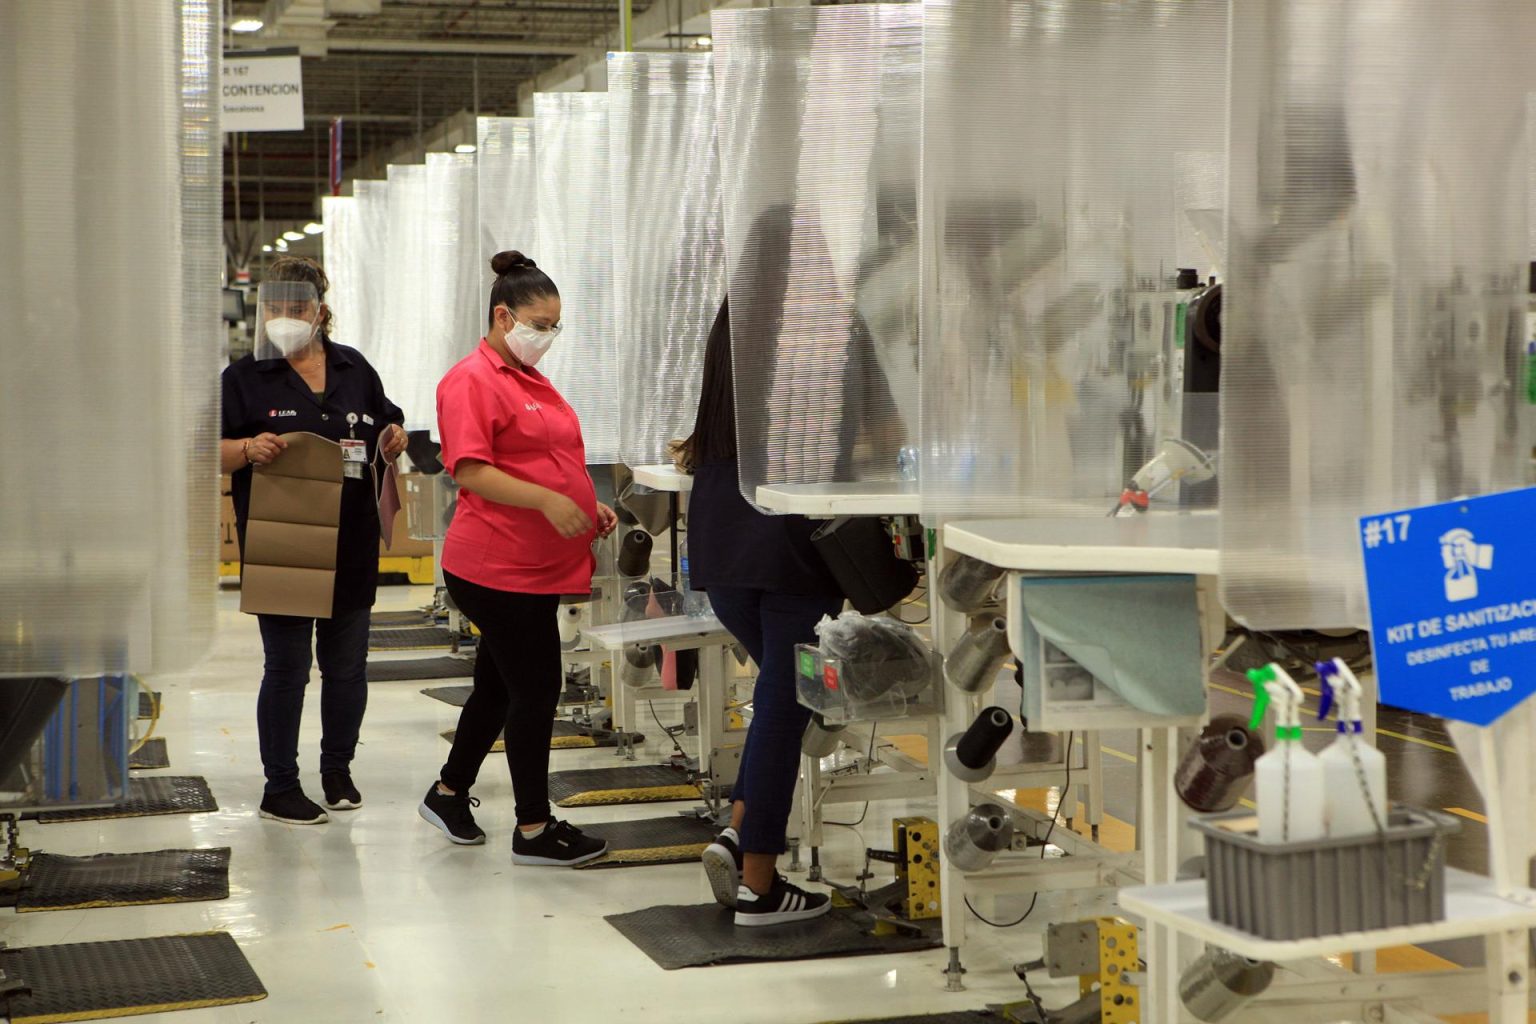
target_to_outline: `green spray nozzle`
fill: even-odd
[[[1255,689],[1255,705],[1249,728],[1255,732],[1261,728],[1271,697],[1267,684],[1276,682],[1275,666],[1271,664],[1249,670],[1246,675]]]
[[[1259,729],[1270,702],[1278,701],[1277,722],[1277,736],[1282,739],[1299,738],[1300,708],[1304,698],[1299,685],[1274,662],[1260,668],[1249,670],[1248,676],[1256,691],[1254,714],[1249,727],[1255,730]]]

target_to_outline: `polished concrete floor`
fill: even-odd
[[[374,683],[355,774],[366,805],[323,826],[291,827],[257,818],[262,783],[253,716],[261,653],[255,621],[236,612],[237,594],[221,594],[220,628],[211,654],[194,674],[150,680],[165,696],[158,732],[168,738],[172,773],[206,776],[222,810],[214,813],[24,827],[24,840],[35,849],[71,855],[225,845],[232,846],[231,898],[219,902],[27,914],[0,911],[0,939],[14,947],[227,929],[239,941],[271,995],[262,1003],[161,1015],[184,1024],[249,1022],[502,1021],[809,1022],[971,1009],[1024,996],[1010,965],[1039,956],[1038,930],[1051,918],[1104,912],[1103,905],[1066,907],[1066,898],[1043,900],[1028,924],[1005,932],[978,926],[966,953],[967,993],[944,992],[942,952],[663,972],[604,921],[603,915],[655,905],[710,902],[709,891],[697,866],[681,865],[584,872],[510,865],[511,791],[503,762],[489,761],[476,792],[484,802],[476,814],[492,838],[483,847],[455,848],[417,818],[415,807],[448,750],[439,733],[454,726],[457,710],[418,693],[431,682]],[[889,847],[891,816],[935,812],[931,802],[875,804],[859,828],[832,828],[825,860],[831,876],[850,880],[863,864],[863,845]],[[318,686],[313,686],[306,714],[301,760],[310,794],[318,798]],[[576,823],[671,814],[686,804],[571,810]],[[556,769],[614,764],[611,750],[553,752]],[[427,601],[426,588],[382,588],[379,609],[407,609]],[[1031,978],[1049,1004],[1063,1004],[1075,996],[1075,983],[1051,983]],[[1003,920],[1022,912],[1022,904],[1005,901],[979,908]],[[659,761],[667,750],[652,731],[645,754]],[[857,819],[856,806],[837,808],[834,817]]]

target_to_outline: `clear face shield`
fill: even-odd
[[[322,307],[317,289],[312,283],[293,281],[262,282],[258,288],[256,336],[253,353],[256,360],[284,359],[298,354],[319,341]]]

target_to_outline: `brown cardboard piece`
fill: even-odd
[[[332,613],[343,479],[342,453],[339,444],[310,433],[290,433],[281,436],[288,446],[272,464],[254,468],[241,583],[241,610],[247,613],[329,618]]]

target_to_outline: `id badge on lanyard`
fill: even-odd
[[[342,450],[344,477],[363,480],[367,460],[367,443],[352,436],[339,442]],[[349,413],[346,418],[349,425],[349,434],[355,434],[355,426],[358,421],[357,413]]]

